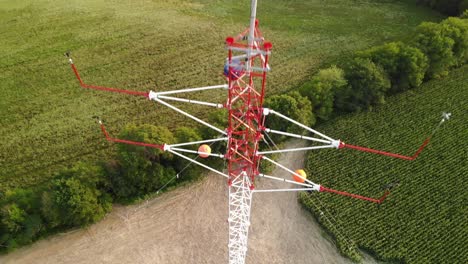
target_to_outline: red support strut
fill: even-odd
[[[407,160],[415,160],[429,142],[431,138],[432,137],[428,137],[419,148],[415,153],[413,156],[406,156],[394,153],[387,152],[379,150],[372,149],[364,147],[347,144],[341,142],[339,148],[345,148],[354,149],[360,151],[372,153],[391,157]]]
[[[328,192],[350,197],[354,198],[371,202],[375,203],[380,204],[383,202],[390,192],[389,190],[386,190],[384,194],[378,199],[367,197],[359,195],[337,190],[331,189],[326,187],[320,186],[320,192]]]
[[[164,143],[163,145],[157,144],[152,144],[148,143],[125,140],[113,138],[110,137],[103,124],[100,121],[100,126],[103,133],[108,141],[127,144],[147,147],[156,148],[164,151]]]
[[[138,96],[143,96],[147,98],[148,98],[149,92],[143,92],[127,90],[119,89],[115,88],[98,86],[85,84],[82,80],[77,69],[75,65],[70,61],[70,64],[73,71],[80,84],[81,87],[89,89],[99,90],[113,92],[121,93]]]

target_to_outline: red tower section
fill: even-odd
[[[258,27],[258,21],[255,21],[255,25],[247,29],[236,37],[227,37],[226,42],[228,53],[225,69],[225,74],[228,79],[229,92],[227,104],[228,114],[228,128],[227,130],[229,139],[227,149],[228,169],[230,178],[229,179],[230,185],[234,179],[243,172],[250,178],[250,188],[253,189],[253,181],[255,176],[259,173],[258,169],[260,160],[256,153],[258,150],[260,140],[262,140],[262,128],[264,123],[263,106],[267,73],[269,70],[268,61],[272,44],[265,41]]]

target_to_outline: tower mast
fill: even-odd
[[[254,178],[258,173],[259,159],[257,155],[259,141],[262,137],[263,118],[262,107],[263,102],[269,51],[271,44],[264,43],[258,27],[256,16],[257,0],[252,0],[251,7],[250,25],[247,32],[245,31],[235,38],[228,37],[226,41],[228,52],[228,81],[229,91],[227,103],[228,114],[228,143],[227,148],[229,196],[229,238],[228,247],[230,264],[244,264],[246,256],[251,209],[252,196],[254,188]],[[241,43],[247,39],[247,45]]]

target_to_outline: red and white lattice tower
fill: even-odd
[[[263,107],[267,74],[270,69],[268,61],[272,47],[271,43],[265,41],[259,29],[259,24],[256,18],[257,0],[251,0],[251,10],[250,25],[246,30],[235,37],[226,37],[226,46],[228,53],[224,71],[228,84],[159,92],[150,91],[146,92],[132,91],[115,88],[91,85],[84,83],[68,52],[66,53],[72,69],[80,84],[83,88],[141,96],[166,106],[179,113],[218,132],[220,137],[193,142],[188,142],[169,145],[165,144],[152,144],[114,138],[110,137],[103,124],[99,121],[102,130],[107,140],[114,142],[161,149],[205,168],[219,175],[226,177],[229,188],[229,240],[228,244],[230,264],[241,264],[245,263],[250,222],[252,195],[256,193],[286,191],[306,191],[329,192],[375,203],[382,203],[393,184],[388,185],[384,194],[378,199],[336,190],[317,184],[306,178],[304,172],[296,171],[267,157],[268,154],[329,148],[340,149],[347,148],[407,160],[414,160],[428,143],[432,135],[427,138],[413,156],[406,156],[348,144],[325,135],[290,118],[278,112]],[[221,129],[169,103],[168,101],[196,104],[216,108],[224,108],[228,110],[228,128]],[[263,151],[259,149],[259,141],[265,141],[264,134],[269,138],[268,133],[306,140],[315,144],[307,147],[289,149],[269,150]],[[179,97],[179,95],[199,91],[210,91],[219,89],[228,91],[227,100],[223,103],[217,103],[194,100]],[[289,133],[265,127],[265,119],[272,114],[280,118],[286,122],[290,122],[302,128],[313,136]],[[210,167],[182,153],[204,157],[216,157],[228,160],[227,174]],[[258,169],[261,161],[269,162],[291,174],[294,180],[264,174]],[[283,182],[286,187],[275,189],[265,189],[255,188],[254,182],[256,177]],[[211,153],[210,147],[204,144],[224,141],[226,145],[225,153]],[[450,118],[450,113],[445,113],[436,129]],[[183,148],[194,145],[201,145],[198,151]]]
[[[258,27],[258,22],[256,18],[256,7],[257,1],[252,1],[250,27],[235,38],[227,37],[226,42],[228,53],[228,58],[226,67],[229,87],[227,104],[228,114],[228,141],[227,148],[229,196],[229,216],[228,220],[229,226],[229,263],[244,263],[246,257],[252,198],[255,176],[259,174],[260,157],[256,154],[259,149],[259,143],[263,137],[262,132],[264,125],[263,104],[267,73],[269,69],[268,59],[272,45],[264,40]]]

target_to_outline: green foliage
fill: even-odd
[[[311,101],[314,108],[313,111],[315,115],[319,118],[323,120],[327,120],[330,116],[333,111],[334,95],[335,91],[338,90],[347,85],[347,81],[344,77],[344,71],[336,66],[331,67],[326,69],[321,69],[317,74],[313,76],[311,80],[303,84],[299,89],[299,91],[302,95],[307,97]]]
[[[39,237],[44,231],[44,226],[43,221],[40,215],[40,202],[35,191],[28,189],[15,189],[6,192],[5,197],[0,202],[0,251],[7,250],[12,250],[18,246],[30,243]]]
[[[413,161],[407,161],[345,149],[337,151],[312,152],[307,159],[306,172],[314,172],[314,181],[327,187],[376,198],[383,194],[382,186],[399,180],[400,186],[394,189],[384,202],[380,205],[328,193],[315,193],[301,200],[312,212],[322,225],[337,238],[345,236],[348,240],[337,243],[345,253],[348,248],[355,246],[372,253],[376,258],[393,263],[423,264],[428,263],[468,263],[468,245],[466,213],[467,207],[466,183],[467,151],[460,144],[460,139],[466,136],[466,103],[468,99],[468,65],[452,71],[446,79],[427,82],[420,87],[388,98],[387,103],[371,111],[337,117],[331,121],[320,125],[317,129],[326,134],[336,134],[339,130],[340,137],[349,143],[406,155],[412,155],[440,120],[439,113],[444,110],[452,112],[452,118],[440,128],[418,158]]]
[[[380,104],[384,102],[385,93],[390,87],[390,81],[382,68],[374,64],[371,60],[357,57],[348,62],[345,68],[345,77],[349,84],[335,91],[335,106],[338,110],[351,112],[363,110],[369,108],[370,106]]]
[[[208,119],[207,119],[209,123],[222,130],[226,129],[228,125],[228,111],[225,109],[216,109],[218,110],[210,111],[208,115]],[[200,132],[203,138],[216,138],[221,135],[220,134],[220,133],[208,127],[203,125],[200,129]]]
[[[19,206],[15,203],[12,203],[5,205],[1,208],[0,213],[1,223],[4,228],[6,232],[13,233],[13,234],[19,232],[23,227],[24,222],[26,218],[26,214],[25,211],[18,207]]]
[[[456,16],[460,14],[467,8],[468,8],[468,4],[466,0],[417,0],[418,3],[426,5],[444,14],[451,16]]]
[[[190,142],[203,140],[201,139],[203,138],[199,135],[198,131],[192,128],[186,127],[178,127],[175,132],[175,137],[178,143]]]
[[[174,169],[179,173],[180,179],[186,180],[195,179],[201,176],[202,170],[200,166],[192,164],[191,166],[187,167],[189,162],[184,159],[178,158],[174,160]],[[198,141],[202,140],[198,130],[192,128],[186,127],[178,127],[175,132],[175,137],[178,143]],[[197,150],[200,145],[188,145],[183,148]],[[215,146],[212,145],[213,149],[211,149],[216,151]]]
[[[57,221],[66,226],[82,226],[91,224],[101,219],[111,208],[111,200],[108,194],[98,189],[99,184],[104,180],[103,172],[100,167],[78,162],[75,166],[58,174],[56,179],[52,183],[52,196],[53,202],[44,194],[42,198],[49,210],[42,213],[46,213],[46,219],[51,220],[51,224],[55,225]]]
[[[467,4],[466,3],[466,8],[464,12],[460,15],[460,18],[464,19],[468,19],[468,0],[465,0]]]
[[[113,194],[119,199],[126,199],[144,195],[156,190],[168,182],[176,173],[172,166],[174,164],[172,154],[153,148],[122,144],[118,144],[118,151],[117,160],[108,164],[107,169]],[[164,143],[171,144],[175,142],[175,138],[167,128],[149,125],[143,125],[139,126],[133,125],[129,125],[121,132],[119,137],[124,139],[154,144],[162,144]]]
[[[429,67],[427,73],[427,78],[439,78],[447,75],[449,67],[450,67],[456,63],[453,52],[454,40],[444,34],[444,31],[449,30],[448,25],[424,22],[418,26],[414,42],[415,46],[421,50],[429,59]]]
[[[443,35],[455,41],[452,47],[452,51],[454,58],[456,66],[460,66],[466,63],[468,59],[468,19],[463,19],[451,17],[440,23],[443,27]]]
[[[308,98],[300,95],[299,92],[294,91],[286,94],[276,95],[269,97],[265,100],[265,106],[281,113],[286,116],[295,120],[305,125],[310,127],[314,125],[316,120],[312,110],[312,104]],[[269,128],[273,128],[277,130],[299,133],[303,132],[303,129],[289,122],[287,122],[283,119],[273,115],[269,115],[266,119],[266,126]],[[275,137],[276,141],[281,139],[281,137]]]
[[[41,210],[41,214],[43,217],[45,221],[46,225],[49,229],[53,229],[60,226],[62,222],[61,214],[56,203],[54,194],[50,192],[43,192],[41,198],[41,204],[42,202]]]
[[[139,125],[129,124],[123,130],[118,137],[128,140],[153,144],[171,144],[175,142],[175,138],[169,130],[168,128],[161,126],[156,126],[148,124]],[[168,153],[156,148],[152,148],[127,144],[117,144],[118,152],[121,158],[129,153],[135,154],[148,160],[163,163],[172,160],[172,154]]]
[[[390,79],[391,85],[389,92],[394,93],[404,91],[410,88],[414,88],[420,86],[422,83],[428,66],[428,62],[427,58],[419,49],[411,47],[400,42],[393,42],[367,50],[364,52],[360,53],[360,56],[371,59],[375,64],[383,68],[383,69]]]

